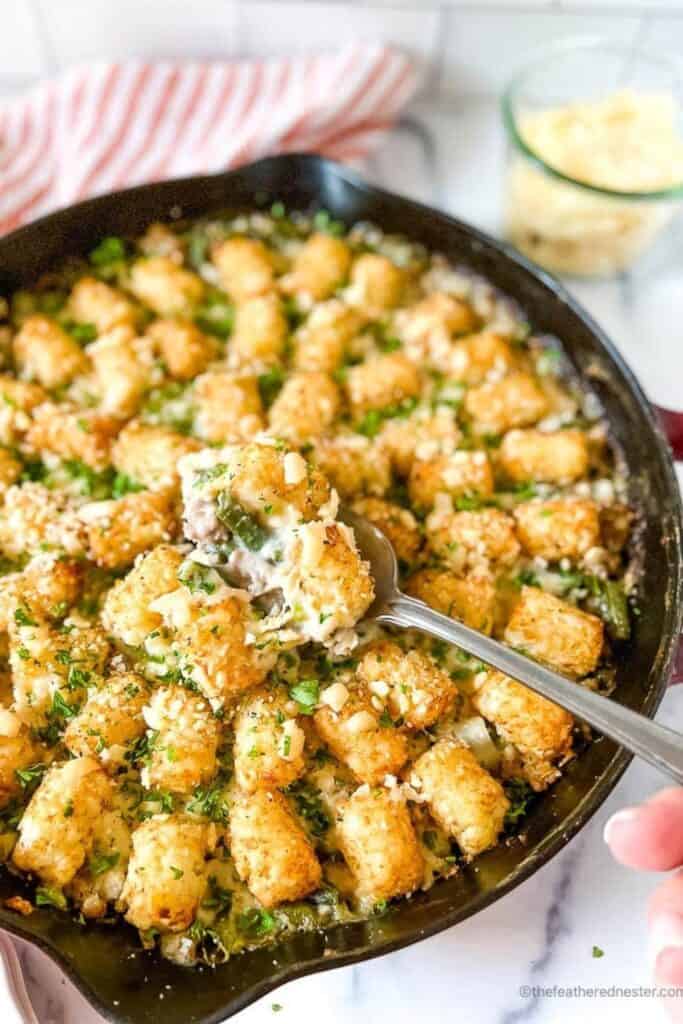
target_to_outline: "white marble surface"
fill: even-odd
[[[270,1021],[336,1024],[365,1024],[383,1017],[395,1024],[413,1024],[416,1017],[430,1024],[450,1020],[474,1024],[563,1024],[576,1021],[628,1024],[656,1023],[664,1018],[654,1000],[621,996],[554,998],[525,995],[523,986],[632,987],[649,984],[644,916],[647,897],[656,884],[655,876],[635,875],[613,863],[601,837],[604,823],[614,810],[645,798],[663,784],[654,771],[641,764],[632,765],[605,806],[570,845],[531,879],[482,914],[441,935],[382,959],[293,982],[241,1013],[240,1024],[265,1024]],[[417,105],[409,123],[373,161],[368,174],[388,187],[445,208],[490,231],[498,231],[504,145],[494,102],[485,100],[459,105]],[[679,265],[633,280],[575,286],[576,293],[607,329],[640,375],[650,396],[663,403],[683,405],[681,327],[683,319],[683,268]],[[95,1024],[100,1021],[49,960],[19,943],[28,988],[41,1024]],[[668,693],[658,718],[680,729],[683,725],[683,690],[683,686]],[[605,950],[602,959],[591,956],[594,944]]]

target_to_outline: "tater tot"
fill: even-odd
[[[68,313],[76,322],[94,325],[99,335],[121,324],[134,325],[136,318],[136,310],[134,305],[122,291],[93,277],[83,277],[76,282],[70,294],[67,306]]]
[[[86,373],[89,367],[89,360],[76,341],[54,321],[43,315],[35,315],[27,318],[13,340],[14,357],[21,376],[28,380],[35,381],[49,389],[58,388],[66,384],[79,374]]]
[[[10,446],[15,445],[17,441],[21,440],[32,423],[31,411],[48,399],[48,395],[39,385],[18,380],[6,374],[0,374],[0,443]]]
[[[407,580],[405,587],[406,593],[423,601],[436,611],[462,621],[472,628],[490,635],[494,624],[496,597],[496,591],[493,579],[486,573],[472,573],[460,577],[450,570],[435,568],[426,568],[418,571]]]
[[[200,442],[193,438],[187,437],[168,427],[145,424],[137,421],[132,421],[126,425],[119,435],[111,450],[111,462],[115,469],[152,491],[166,490],[177,491],[181,483],[177,463],[180,458],[201,448]]]
[[[219,736],[219,724],[205,698],[180,686],[161,686],[154,691],[143,712],[146,723],[154,732],[149,763],[143,768],[141,776],[144,786],[188,794],[196,787],[208,783],[214,775],[217,767],[216,754]]]
[[[512,430],[504,436],[499,452],[500,464],[506,475],[514,481],[522,482],[528,480],[552,483],[568,483],[579,479],[587,474],[589,463],[588,447],[585,435],[580,430],[568,429],[556,432],[547,433],[536,430]]]
[[[485,451],[456,451],[451,454],[437,454],[428,458],[417,458],[413,461],[408,481],[408,490],[412,502],[420,508],[431,508],[434,504],[437,494],[444,493],[454,496],[475,495],[486,497],[493,493],[494,482],[491,464]]]
[[[397,790],[376,789],[363,786],[339,806],[336,830],[340,849],[355,880],[357,897],[362,906],[367,906],[414,892],[422,884],[424,873],[424,862],[406,803]]]
[[[17,481],[23,470],[22,463],[6,449],[0,447],[0,500],[10,486]]]
[[[83,506],[79,514],[87,529],[89,556],[99,566],[112,569],[124,568],[132,564],[137,556],[149,548],[172,539],[177,527],[177,521],[169,493],[144,491],[129,494],[120,499],[98,502]]]
[[[97,341],[87,347],[87,352],[93,363],[96,386],[100,397],[100,412],[117,416],[124,420],[137,412],[145,394],[153,386],[155,369],[154,345],[149,337],[137,337],[129,326],[120,326],[99,337]]]
[[[345,242],[326,234],[317,233],[311,236],[302,246],[295,258],[290,273],[281,279],[281,288],[288,294],[301,295],[310,302],[329,298],[338,287],[343,284],[348,274],[351,263],[351,251]]]
[[[368,690],[363,686],[336,682],[321,692],[320,705],[314,716],[315,727],[320,736],[338,759],[348,766],[359,781],[374,785],[380,784],[387,775],[397,775],[408,758],[408,748],[405,736],[394,727],[391,721],[385,722],[380,711],[375,708]]]
[[[416,459],[429,460],[441,454],[449,455],[455,451],[461,438],[461,434],[454,409],[447,406],[439,406],[433,410],[430,404],[423,403],[409,416],[401,416],[387,419],[382,427],[378,436],[378,442],[389,456],[393,468],[399,476],[407,478]]]
[[[433,552],[455,571],[462,574],[468,570],[486,570],[495,565],[505,566],[512,564],[519,555],[520,546],[515,534],[514,519],[498,508],[486,508],[476,511],[451,512],[437,507],[426,520],[425,526],[428,543]]]
[[[249,607],[237,598],[231,597],[206,606],[183,586],[154,601],[153,610],[161,612],[164,623],[174,630],[171,638],[173,651],[188,677],[192,679],[215,710],[228,705],[236,700],[245,690],[262,681],[274,662],[275,656],[269,651],[247,642],[247,628],[253,628]]]
[[[273,292],[244,299],[236,306],[234,328],[229,343],[229,356],[232,364],[239,366],[250,366],[256,364],[273,365],[279,363],[284,351],[288,329],[287,323],[279,296]]]
[[[139,300],[151,308],[154,312],[163,317],[182,316],[190,316],[203,297],[205,290],[204,282],[198,275],[181,267],[171,257],[155,256],[137,260],[131,267],[128,287]]]
[[[524,586],[505,630],[504,639],[509,645],[522,649],[532,657],[548,664],[567,675],[579,678],[594,670],[602,653],[604,630],[603,622],[597,616],[584,612],[570,604],[536,587]]]
[[[374,599],[374,589],[368,563],[363,561],[357,549],[351,530],[343,524],[320,521],[305,524],[300,527],[283,560],[283,575],[286,575],[287,597],[292,606],[298,610],[298,619],[302,621],[311,639],[323,641],[340,629],[354,628]]]
[[[301,445],[313,438],[320,436],[331,426],[339,410],[340,402],[339,389],[328,373],[294,373],[288,378],[270,409],[268,416],[270,432],[297,445]]]
[[[99,758],[107,768],[110,764],[114,769],[120,762],[126,745],[143,734],[146,726],[141,712],[149,697],[148,685],[145,680],[134,672],[127,672],[110,677],[101,688],[92,691],[76,716],[70,720],[65,731],[63,741],[68,750],[75,756],[91,755]]]
[[[204,333],[191,321],[178,318],[167,318],[154,321],[147,330],[146,334],[152,341],[162,358],[171,376],[180,380],[191,380],[198,374],[203,372],[211,361],[217,356],[218,350],[216,339]]]
[[[453,346],[450,358],[450,373],[453,378],[470,386],[482,384],[490,374],[498,376],[507,373],[513,365],[514,359],[510,346],[504,338],[492,331],[483,331],[457,341]]]
[[[418,650],[404,651],[397,643],[385,642],[369,649],[361,658],[357,669],[358,675],[374,698],[386,706],[392,719],[401,719],[409,728],[426,729],[451,707],[457,696],[457,687],[448,674],[441,670],[429,656]]]
[[[132,834],[132,851],[125,882],[120,899],[121,909],[126,908],[125,916],[127,921],[142,931],[155,928],[162,932],[173,932],[185,930],[194,919],[206,885],[205,857],[208,845],[208,827],[179,814],[155,815],[138,826]]]
[[[50,490],[40,483],[27,482],[20,485],[14,485],[7,490],[4,503],[0,509],[0,549],[11,558],[37,554],[51,550],[76,556],[83,553],[85,541],[85,531],[72,502],[62,491]]]
[[[404,345],[404,353],[419,366],[426,365],[444,373],[450,373],[454,350],[453,337],[474,330],[478,321],[472,309],[468,304],[445,293],[433,292],[414,304],[396,312],[393,323],[395,332]]]
[[[420,380],[417,368],[400,352],[375,356],[348,370],[344,384],[353,417],[360,418],[368,411],[399,405],[402,401],[418,396],[420,388]]]
[[[357,433],[346,433],[340,432],[333,437],[315,439],[309,458],[327,477],[343,499],[355,497],[359,493],[381,496],[387,491],[391,483],[391,468],[388,455],[381,445],[374,441]]]
[[[174,548],[163,544],[142,555],[130,572],[107,592],[102,610],[102,622],[112,635],[123,643],[132,646],[139,646],[150,633],[162,625],[162,616],[150,608],[153,601],[178,587],[177,573],[184,557]]]
[[[239,301],[260,295],[272,289],[274,274],[272,255],[262,241],[244,237],[233,237],[222,242],[215,246],[212,252],[212,258],[218,272],[222,286],[234,301]]]
[[[0,578],[0,631],[6,631],[17,607],[23,603],[37,615],[56,619],[61,618],[78,597],[83,579],[82,565],[55,554],[46,553],[34,556],[21,572],[12,573]]]
[[[46,756],[46,751],[31,735],[30,731],[15,712],[2,708],[0,712],[0,808],[4,807],[15,797],[21,793],[22,788],[17,772],[37,764],[44,763]]]
[[[256,376],[217,370],[198,377],[194,384],[194,395],[196,407],[195,429],[200,439],[210,442],[235,443],[244,440],[248,440],[264,426],[263,409]]]
[[[472,698],[475,707],[486,720],[492,723],[503,740],[515,747],[522,757],[525,776],[534,790],[541,791],[553,782],[560,774],[557,764],[566,761],[571,754],[573,720],[570,713],[499,672],[490,670],[483,674],[483,679],[477,678],[477,686]]]
[[[557,499],[558,500],[528,502],[518,505],[514,511],[517,535],[528,554],[552,561],[568,558],[573,560],[581,558],[591,548],[600,543],[600,524],[598,508],[595,502],[587,500]]]
[[[529,426],[539,421],[549,410],[548,400],[533,376],[520,372],[511,374],[499,381],[489,382],[467,391],[464,403],[465,411],[472,420],[477,433],[497,435],[513,428]]]
[[[267,908],[286,902],[302,899],[320,886],[322,875],[321,868],[312,846],[281,793],[277,791],[256,790],[252,793],[234,792],[231,804],[230,829],[230,847],[237,873],[260,903]]]
[[[431,813],[437,823],[456,840],[463,853],[469,860],[495,844],[501,831],[509,804],[502,787],[479,763],[471,750],[446,737],[440,740],[417,759],[412,768],[409,779],[411,785],[427,802]]]
[[[45,716],[51,707],[55,693],[59,690],[63,701],[71,705],[80,703],[86,687],[99,684],[110,649],[110,644],[104,632],[98,625],[78,626],[71,624],[65,629],[56,628],[25,605],[19,605],[9,623],[9,653],[13,684],[14,705],[25,720],[37,725],[45,725]]]
[[[358,312],[349,307],[339,299],[332,299],[326,302],[316,305],[307,319],[296,331],[293,338],[293,360],[295,369],[301,371],[333,373],[342,363],[349,343],[361,327],[362,320]]]
[[[292,702],[285,691],[266,688],[260,688],[249,693],[241,703],[234,720],[234,754],[235,776],[238,784],[244,792],[286,787],[304,772],[304,754],[305,734],[298,721],[298,716],[291,711]]]
[[[356,500],[353,504],[353,511],[367,519],[383,532],[391,543],[398,558],[408,565],[414,562],[418,555],[422,540],[418,523],[412,512],[392,502],[373,497],[364,497]]]
[[[35,450],[51,452],[66,460],[80,460],[95,470],[103,470],[110,462],[111,444],[121,427],[121,421],[111,415],[94,410],[82,409],[61,404],[45,403],[34,411],[32,424],[25,438],[26,444]]]
[[[32,798],[19,824],[19,837],[12,856],[14,864],[21,870],[33,873],[50,886],[61,888],[71,880],[83,863],[92,846],[97,820],[110,804],[112,797],[111,783],[97,761],[89,756],[56,764],[49,769]]]
[[[68,885],[67,892],[86,918],[92,919],[103,917],[109,908],[120,896],[125,880],[131,847],[130,829],[119,810],[113,808],[104,812],[95,823],[92,852],[87,860]]]
[[[384,313],[397,305],[400,301],[405,282],[404,272],[386,257],[376,253],[365,253],[355,259],[350,271],[350,284],[345,298],[349,304],[357,307],[365,314],[371,317],[381,317]]]

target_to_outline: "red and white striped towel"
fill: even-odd
[[[115,62],[76,67],[18,97],[0,103],[0,234],[53,209],[89,196],[152,180],[223,170],[273,152],[314,151],[342,160],[360,159],[376,146],[417,87],[418,72],[408,57],[384,47],[352,45],[332,54],[286,59],[215,62]]]

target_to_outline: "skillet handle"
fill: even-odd
[[[653,405],[661,426],[669,442],[675,460],[683,462],[683,413],[660,406]],[[671,684],[683,683],[683,636],[681,636],[674,664],[671,680]]]

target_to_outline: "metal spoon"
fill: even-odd
[[[353,529],[361,555],[370,563],[376,596],[366,616],[382,624],[416,629],[458,646],[471,655],[529,686],[533,690],[564,708],[660,770],[670,775],[679,784],[683,784],[683,736],[599,694],[589,690],[530,659],[507,646],[430,608],[423,602],[404,594],[399,590],[397,560],[391,544],[382,532],[363,517],[344,508],[340,517]]]

